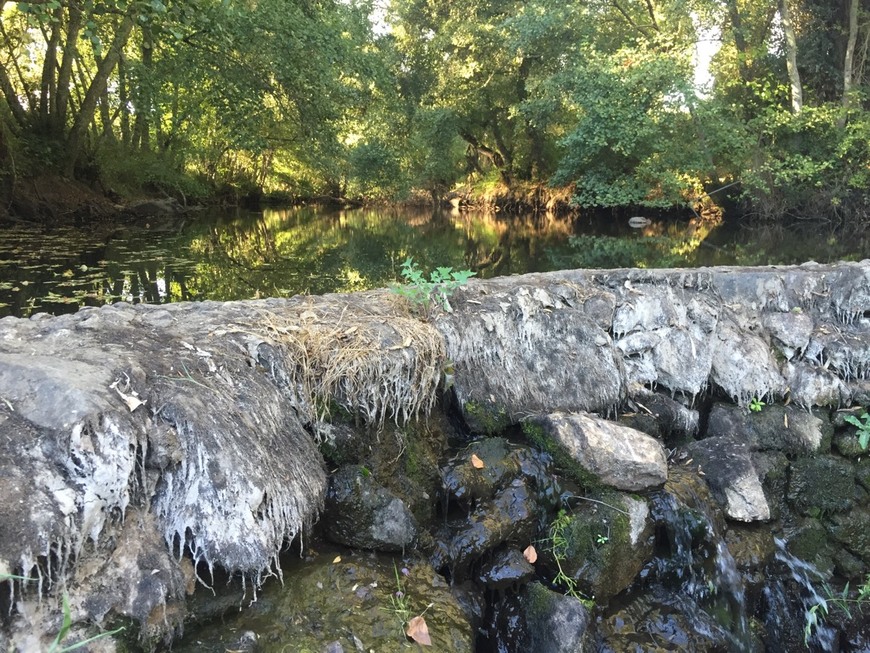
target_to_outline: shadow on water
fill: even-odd
[[[16,226],[4,231],[0,243],[0,315],[27,316],[35,312],[69,313],[83,306],[121,301],[159,303],[193,300],[224,300],[355,291],[384,286],[398,279],[401,263],[411,255],[424,270],[440,266],[474,270],[481,278],[569,268],[680,267],[715,265],[750,265],[863,258],[870,250],[866,236],[852,237],[785,230],[750,230],[697,219],[654,219],[640,229],[630,228],[627,216],[612,212],[564,217],[542,214],[512,216],[385,209],[326,210],[315,206],[282,210],[203,214],[177,228],[151,229],[141,226],[120,227],[103,234],[69,228],[49,230]]]

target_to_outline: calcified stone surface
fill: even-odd
[[[787,397],[802,407],[842,404],[870,397],[870,262],[825,266],[675,270],[568,271],[472,282],[450,298],[455,311],[425,323],[398,297],[387,292],[244,302],[142,306],[116,305],[65,316],[0,321],[0,573],[25,575],[34,580],[2,584],[11,627],[2,637],[26,649],[25,637],[58,631],[60,593],[69,594],[74,622],[97,621],[113,613],[133,617],[154,637],[170,636],[184,615],[176,609],[195,574],[189,560],[199,563],[200,581],[210,583],[209,569],[219,567],[255,585],[274,572],[280,547],[303,532],[321,508],[327,480],[313,434],[324,432],[315,422],[335,403],[371,422],[400,421],[432,410],[443,371],[450,371],[459,406],[470,423],[506,425],[539,414],[590,412],[612,414],[637,387],[664,389],[685,403],[709,388],[719,389],[745,408],[751,398]],[[673,427],[688,434],[696,430],[697,418],[688,410]]]
[[[657,387],[690,400],[714,385],[745,408],[753,397],[789,397],[802,407],[843,404],[867,391],[862,387],[870,369],[870,261],[832,265],[806,264],[798,267],[720,268],[685,270],[581,270],[527,275],[472,283],[452,300],[456,312],[440,317],[434,324],[445,336],[447,355],[456,367],[456,393],[471,423],[483,407],[517,421],[530,414],[578,410],[609,413],[634,385]]]

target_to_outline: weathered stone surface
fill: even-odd
[[[638,420],[652,419],[655,424],[655,433],[638,426],[629,425],[651,435],[663,437],[668,443],[683,443],[694,437],[698,433],[700,415],[697,410],[688,407],[661,393],[650,391],[642,387],[635,386],[630,392],[630,406],[634,408]]]
[[[824,513],[844,511],[851,508],[854,501],[856,488],[854,469],[849,462],[833,456],[820,456],[813,458],[803,458],[793,461],[791,465],[788,488],[788,501],[798,509],[806,513]]]
[[[538,653],[583,653],[589,649],[593,636],[591,630],[592,618],[590,612],[575,598],[551,591],[539,583],[531,583],[525,588],[523,600],[526,607],[526,620],[530,637],[530,645],[528,650]]]
[[[789,360],[800,354],[808,345],[814,326],[812,318],[799,308],[796,309],[788,312],[775,312],[763,314],[762,322],[773,338],[773,342],[782,355]]]
[[[710,413],[706,434],[711,437],[728,436],[744,442],[753,450],[775,450],[794,455],[803,455],[819,451],[829,440],[833,429],[829,421],[804,410],[776,405],[766,406],[759,412],[751,412],[736,406],[719,403],[713,406]]]
[[[727,517],[739,521],[749,522],[770,519],[770,511],[761,482],[752,462],[749,445],[733,436],[709,437],[685,447],[690,455],[699,466],[715,497],[722,507]]]
[[[414,542],[417,532],[417,525],[408,507],[396,496],[377,482],[368,470],[356,465],[346,465],[330,477],[326,500],[324,521],[327,534],[333,542],[357,548],[384,551],[402,551]]]
[[[656,440],[641,432],[615,423],[585,414],[553,414],[532,418],[530,422],[542,428],[546,436],[567,452],[573,460],[601,483],[621,490],[634,491],[648,489],[663,484],[667,478],[667,460],[663,447]]]
[[[453,361],[455,372],[454,388],[463,414],[473,431],[493,433],[517,420],[522,414],[579,409],[594,410],[616,405],[621,397],[624,384],[621,356],[615,348],[607,329],[585,314],[573,299],[570,304],[558,296],[558,291],[524,285],[516,285],[502,292],[497,287],[480,294],[470,287],[455,303],[463,309],[437,319],[435,325],[445,338],[448,358]],[[590,291],[590,295],[603,295],[600,291]],[[613,301],[604,294],[603,301]]]

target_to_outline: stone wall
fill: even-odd
[[[435,409],[440,392],[450,390],[471,432],[496,433],[515,423],[537,424],[552,443],[557,430],[546,425],[573,423],[580,430],[558,442],[586,472],[618,488],[631,461],[618,455],[639,436],[624,424],[606,443],[588,426],[621,412],[648,413],[703,464],[724,450],[736,459],[731,474],[708,481],[731,519],[747,521],[772,518],[757,452],[820,451],[825,442],[796,415],[868,402],[870,351],[870,262],[829,266],[679,270],[568,271],[472,282],[451,297],[453,312],[422,316],[389,291],[245,302],[136,306],[119,304],[63,316],[0,320],[0,552],[0,572],[34,579],[5,582],[3,635],[22,651],[38,648],[40,636],[58,631],[60,595],[68,596],[74,622],[101,622],[118,615],[140,623],[145,640],[170,639],[184,619],[184,596],[194,581],[208,583],[217,568],[258,585],[266,575],[280,573],[276,559],[283,544],[305,533],[322,508],[327,479],[318,445],[328,438],[328,415],[341,409],[369,423],[402,422]],[[780,438],[783,446],[766,448],[746,440],[746,431],[724,430],[691,445],[702,419],[699,397],[730,398],[744,415],[751,401],[791,403],[785,427],[767,438]],[[668,476],[666,438],[660,437],[647,456],[653,486]]]

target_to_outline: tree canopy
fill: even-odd
[[[388,0],[40,0],[2,3],[0,28],[0,176],[8,187],[16,176],[50,169],[122,191],[149,187],[178,195],[275,191],[308,196],[402,197],[416,189],[440,198],[459,183],[510,188],[552,185],[569,188],[575,204],[586,207],[684,205],[735,181],[750,209],[764,216],[831,214],[852,221],[866,215],[870,168],[867,58],[870,47],[870,0],[530,0]]]

